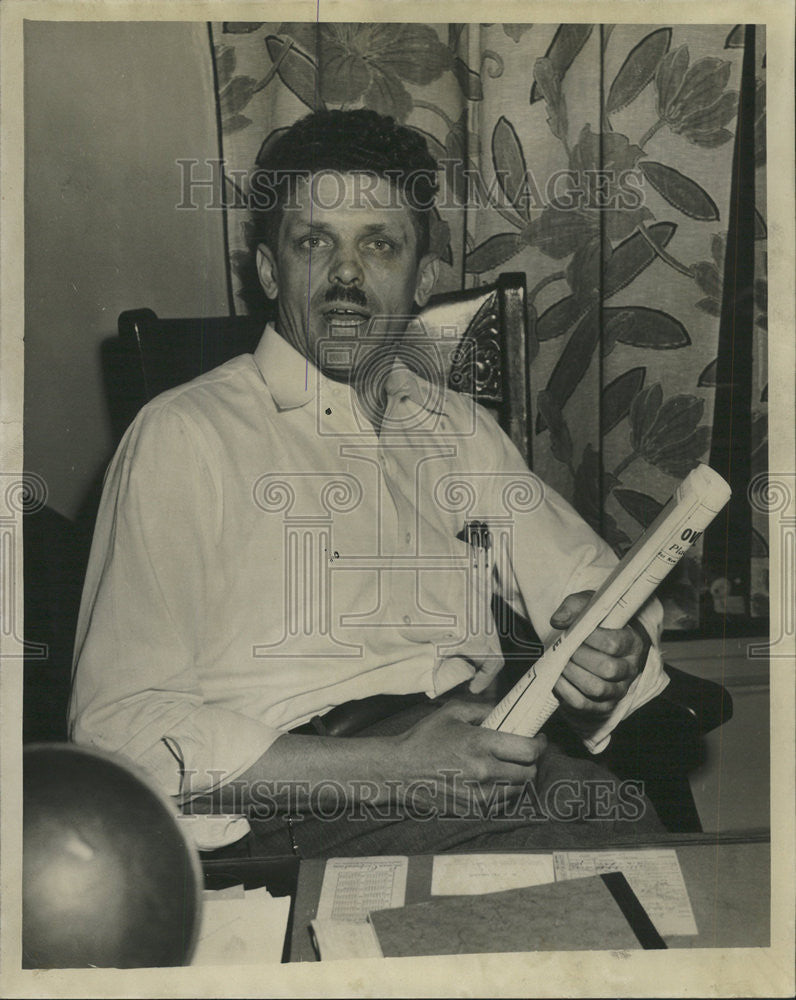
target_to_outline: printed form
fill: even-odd
[[[369,911],[398,907],[404,904],[408,866],[408,857],[346,858],[331,859],[326,863],[316,919],[361,923],[366,922]]]

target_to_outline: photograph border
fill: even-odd
[[[4,632],[0,637],[0,846],[0,893],[4,907],[0,936],[0,994],[14,997],[145,996],[177,997],[268,996],[789,996],[793,993],[794,897],[794,634],[787,634],[782,581],[788,566],[778,545],[782,512],[770,512],[771,636],[777,637],[777,656],[771,661],[771,947],[764,949],[709,949],[660,952],[579,952],[478,955],[306,965],[130,970],[22,970],[20,941],[21,857],[22,658]],[[795,515],[794,374],[796,367],[796,316],[794,310],[794,6],[792,0],[750,2],[689,0],[608,0],[560,3],[505,0],[487,12],[495,21],[674,23],[765,23],[767,27],[768,155],[768,199],[777,210],[769,213],[769,481],[781,478],[790,492],[790,516]],[[0,92],[2,225],[0,229],[0,472],[20,479],[23,471],[24,275],[23,20],[213,21],[217,19],[254,20],[263,14],[263,3],[167,2],[5,0],[0,9]],[[481,20],[484,4],[467,0],[431,4],[399,0],[383,3],[340,0],[280,2],[267,5],[268,19],[343,21],[351,20],[440,22]],[[17,596],[18,635],[22,635],[22,579],[21,514],[14,548],[0,583]]]

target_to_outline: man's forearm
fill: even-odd
[[[402,767],[396,739],[392,737],[364,737],[350,738],[287,734],[281,735],[240,777],[221,786],[209,795],[192,800],[183,807],[186,812],[246,811],[266,803],[280,810],[307,807],[311,802],[322,807],[343,788],[345,794],[357,797],[367,788],[367,799],[377,805],[389,800],[395,780],[411,779],[408,774],[398,774]]]
[[[377,806],[390,802],[403,802],[415,795],[466,799],[468,782],[487,787],[500,786],[508,795],[517,794],[536,776],[536,761],[546,742],[544,737],[530,738],[498,732],[479,726],[489,707],[478,702],[452,701],[432,711],[406,731],[394,736],[372,737],[328,737],[285,734],[279,737],[258,760],[237,778],[222,785],[211,794],[190,800],[183,808],[187,813],[227,812],[272,815],[276,811],[322,810],[360,801]]]

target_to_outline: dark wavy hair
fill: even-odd
[[[275,253],[283,208],[296,177],[306,177],[319,171],[362,172],[386,178],[400,193],[411,209],[417,237],[418,258],[428,252],[430,243],[430,216],[437,190],[437,164],[429,151],[425,140],[419,133],[369,109],[333,110],[312,113],[268,137],[259,151],[250,184],[250,237],[254,246],[265,242]]]

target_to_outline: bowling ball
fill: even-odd
[[[202,876],[198,855],[180,830],[172,803],[116,757],[67,744],[43,744],[26,747],[23,760],[23,966],[27,968],[156,967],[181,965],[189,963],[200,925]]]

